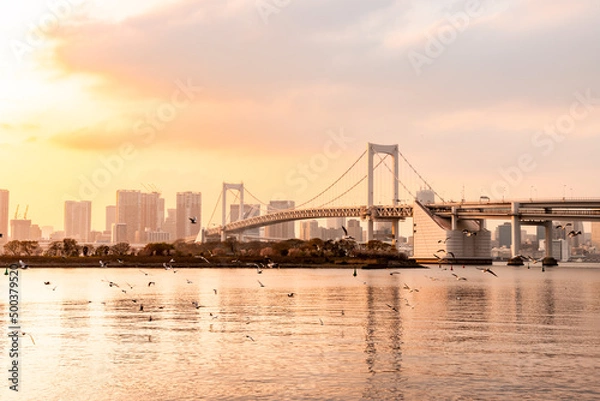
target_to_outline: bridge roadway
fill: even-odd
[[[557,199],[552,200],[519,200],[491,201],[481,200],[477,201],[436,203],[424,205],[434,214],[443,217],[474,220],[483,219],[493,219],[506,220],[517,219],[525,224],[529,222],[543,222],[565,220],[600,221],[600,199]],[[285,210],[229,223],[224,226],[215,227],[205,230],[205,236],[213,236],[220,235],[224,232],[228,234],[238,233],[248,229],[291,221],[335,217],[356,217],[378,221],[387,220],[403,220],[408,217],[412,217],[413,206],[408,204],[376,205],[371,207],[363,206],[331,207]]]

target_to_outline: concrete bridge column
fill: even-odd
[[[399,224],[399,220],[393,220],[391,229],[392,231],[392,244],[396,249],[398,244]]]
[[[545,232],[545,247],[546,257],[552,257],[553,255],[553,222],[551,221],[546,221],[544,222]]]
[[[521,234],[521,226],[519,212],[519,203],[514,201],[511,205],[511,256],[514,257],[520,254]]]
[[[244,215],[244,190],[243,183],[237,184],[225,183],[224,181],[222,191],[222,222],[221,241],[226,241],[226,232],[224,228],[227,223],[226,219],[227,213],[226,207],[227,201],[227,193],[228,189],[239,190],[239,220],[243,219]],[[242,240],[243,230],[239,235],[240,241]]]
[[[452,210],[451,221],[451,230],[454,231],[457,229],[457,209],[456,207],[452,207],[451,212]]]

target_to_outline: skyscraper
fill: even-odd
[[[124,233],[128,243],[147,243],[146,232],[158,232],[163,224],[165,203],[158,192],[142,193],[136,190],[117,190],[116,219],[116,224],[125,224],[125,227],[120,226],[118,230],[119,234],[117,237],[122,238]]]
[[[600,221],[596,221],[591,223],[591,239],[592,245],[596,246],[596,248],[600,248]]]
[[[89,241],[89,236],[91,229],[91,201],[65,201],[64,210],[64,220],[65,234],[66,238],[71,238],[83,242]]]
[[[110,206],[106,206],[106,222],[105,231],[107,232],[111,232],[113,224],[117,223],[116,222],[116,206],[112,205],[108,205]]]
[[[423,204],[426,204],[435,203],[435,193],[430,189],[422,189],[416,192],[416,199]],[[399,200],[400,203],[403,203],[403,201]]]
[[[156,192],[152,192],[150,193],[141,193],[141,210],[140,231],[144,232],[148,231],[153,232],[160,230],[164,221],[164,199],[160,197],[160,193]],[[140,238],[140,241],[145,242],[147,238]]]
[[[11,233],[10,240],[18,240],[22,241],[26,240],[30,240],[30,236],[31,220],[25,219],[14,219],[10,221],[11,229]]]
[[[118,231],[119,233],[118,238],[121,239],[126,238],[127,243],[136,243],[136,233],[139,233],[141,220],[141,195],[140,191],[134,190],[117,190],[116,207],[116,224],[125,224],[125,226],[120,226]]]
[[[295,224],[292,220],[291,222],[280,223],[271,225],[265,227],[265,237],[272,239],[286,239],[295,238]],[[294,209],[295,205],[295,202],[290,200],[279,200],[275,201],[270,201],[270,202],[267,208],[267,214],[285,210]]]
[[[512,230],[512,226],[510,222],[506,222],[497,227],[496,235],[496,239],[498,242],[499,247],[505,246],[503,247],[510,247],[512,243],[512,236],[511,232]]]
[[[9,191],[2,189],[0,191],[0,234],[3,234],[0,238],[0,243],[6,243],[8,239],[9,215]]]
[[[308,221],[300,221],[300,239],[307,241],[316,238],[320,237],[320,233],[319,226],[317,220],[312,220]]]
[[[347,221],[348,227],[347,226],[348,235],[354,238],[357,242],[361,242],[363,239],[363,230],[360,224],[360,221],[356,219],[350,219]]]
[[[195,236],[197,235],[201,228],[201,192],[194,192],[188,191],[186,192],[180,192],[176,194],[176,235],[177,239]],[[189,218],[196,217],[197,219],[195,224],[192,224]]]
[[[176,229],[177,225],[176,220],[176,208],[168,208],[167,211],[167,215],[162,226],[162,230],[168,233],[170,241],[177,239],[177,233]]]

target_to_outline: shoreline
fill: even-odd
[[[174,269],[189,268],[232,268],[257,269],[256,261],[224,262],[208,263],[187,258],[181,258],[174,262],[164,262],[168,257],[162,257],[158,260],[137,260],[133,258],[125,258],[121,263],[111,258],[105,258],[106,267],[102,267],[99,262],[103,259],[97,257],[77,258],[62,258],[58,260],[41,257],[38,261],[36,257],[27,258],[1,257],[0,261],[5,267],[9,267],[13,264],[19,265],[19,260],[23,260],[31,268],[123,268],[165,269],[164,263],[170,264]],[[310,262],[300,261],[278,262],[278,267],[261,266],[262,269],[273,270],[273,269],[308,268],[349,269],[363,269],[367,270],[382,269],[412,269],[417,268],[428,269],[428,267],[411,261],[397,261],[381,262],[367,259],[359,261],[355,260],[327,261],[323,262],[319,261]]]

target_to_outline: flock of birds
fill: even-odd
[[[442,262],[450,262],[450,266],[449,270],[454,271],[451,261],[456,260],[455,253],[440,248],[434,255],[439,263],[439,269],[448,270],[446,267],[442,268]],[[279,264],[275,263],[268,258],[265,258],[264,263],[246,263],[246,267],[255,267],[257,275],[263,274],[264,269],[280,268]],[[124,294],[128,294],[128,290],[132,292],[135,286],[126,282],[120,284],[112,280],[102,279],[101,281],[107,283],[108,287],[118,289]],[[180,270],[174,267],[175,261],[172,257],[168,262],[161,263],[164,271],[169,271],[175,274]],[[401,289],[410,293],[418,293],[419,289],[415,287],[411,287],[404,282]],[[138,305],[137,310],[140,312],[146,312],[143,304],[136,298],[131,298],[132,303]],[[541,262],[543,258],[537,259],[528,256],[518,255],[524,260],[535,263]],[[489,268],[479,268],[483,274],[487,273],[495,277],[499,277],[494,271]],[[197,301],[193,299],[190,303],[190,308],[199,309],[204,307]],[[16,268],[27,269],[31,266],[20,259]],[[416,304],[412,304],[408,298],[402,297],[406,307],[413,309]],[[467,278],[452,272],[451,275],[458,281],[467,281]],[[348,240],[355,240],[352,236],[348,235],[347,229],[342,226],[344,233],[343,239]],[[111,262],[99,260],[99,266],[102,268],[107,268]],[[477,232],[470,231],[466,229],[462,233],[467,236],[472,236],[477,235]],[[51,281],[43,281],[44,285],[51,286],[52,291],[57,290],[57,285],[52,286]],[[569,237],[573,237],[581,234],[581,231],[575,231],[573,230],[568,233]],[[149,279],[145,285],[147,287],[156,286],[157,282]],[[555,228],[566,230],[570,223],[563,225],[559,225]],[[197,224],[197,217],[190,217],[189,219],[192,224]],[[141,269],[137,270],[145,276],[150,276],[151,274]],[[385,304],[392,310],[398,312],[398,308],[389,304]],[[287,297],[291,298],[297,295],[295,292],[288,292]],[[215,314],[210,311],[209,315],[213,320],[219,317]],[[401,271],[391,271],[389,275],[400,275]],[[257,279],[257,283],[262,288],[266,287],[264,283]],[[251,336],[246,334],[246,338],[254,342],[256,340]],[[211,263],[204,256],[199,257],[206,263]],[[121,259],[116,259],[117,266],[124,263]],[[438,241],[438,243],[445,244],[448,238]],[[432,280],[438,280],[441,278],[436,277],[426,276]],[[192,280],[185,278],[187,284],[193,284]],[[152,315],[148,315],[148,321],[154,321]],[[219,292],[215,287],[213,291],[216,296]],[[353,276],[357,277],[357,272],[354,268]],[[320,325],[324,324],[323,320],[319,318]],[[163,309],[163,306],[158,306],[158,309]],[[28,333],[34,343],[33,337]],[[340,314],[344,315],[343,309]],[[364,280],[362,284],[367,284]],[[21,333],[23,336],[27,333]]]

